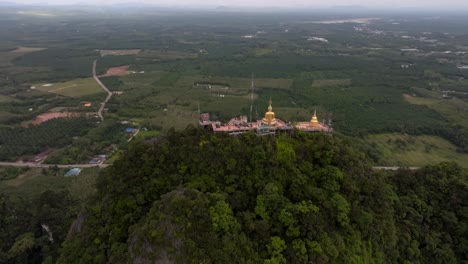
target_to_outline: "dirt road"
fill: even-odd
[[[373,169],[378,170],[389,170],[396,171],[400,169],[404,169],[415,170],[419,169],[421,167],[405,167],[391,166],[387,167],[381,166],[375,166],[377,167],[373,167]]]
[[[96,69],[97,59],[93,61],[93,76],[97,83],[107,92],[107,96],[103,103],[102,102],[100,107],[98,111],[98,116],[100,117],[101,121],[104,121],[104,118],[102,113],[104,109],[106,104],[110,99],[112,97],[112,93],[99,79],[96,73]]]

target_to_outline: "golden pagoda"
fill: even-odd
[[[276,117],[275,119],[275,114],[272,110],[272,101],[270,97],[269,101],[269,105],[268,110],[265,114],[265,116],[262,120],[262,123],[271,126],[275,126],[277,122]]]
[[[316,110],[314,110],[314,114],[309,124],[312,127],[318,127],[319,125],[318,118],[317,120]]]

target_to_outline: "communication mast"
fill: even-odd
[[[252,122],[252,118],[253,106],[254,96],[253,96],[255,84],[254,81],[254,75],[252,72],[251,79],[251,92],[250,96],[251,101],[250,110],[250,122]]]

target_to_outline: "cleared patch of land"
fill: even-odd
[[[142,50],[138,49],[125,49],[123,50],[100,50],[101,56],[107,56],[111,55],[118,56],[131,55],[135,55],[137,54]]]
[[[16,49],[10,52],[13,53],[24,53],[22,54],[28,53],[35,52],[43,50],[47,49],[46,48],[36,47],[23,47],[21,46]]]
[[[312,87],[338,87],[347,86],[351,85],[351,79],[320,79],[318,80],[314,80],[312,84]]]
[[[197,75],[193,76],[184,76],[180,78],[176,84],[176,86],[185,86],[192,85],[196,83],[201,83],[222,84],[226,84],[230,89],[234,90],[241,89],[247,92],[250,88],[252,79],[250,78],[217,77],[219,76],[212,77]],[[262,78],[255,78],[254,80],[256,88],[263,88],[286,89],[290,89],[292,83],[292,79],[284,79]]]
[[[136,135],[136,139],[149,139],[157,137],[162,133],[159,131],[141,131]]]
[[[14,98],[9,96],[1,95],[0,96],[0,103],[9,102],[18,101]]]
[[[154,83],[160,80],[162,76],[163,76],[167,73],[166,72],[160,71],[154,71],[150,72],[145,72],[145,74],[132,74],[119,77],[119,81],[120,79],[124,84],[121,90],[139,89],[139,90],[150,87],[153,87],[153,83]]]
[[[26,54],[43,50],[47,49],[46,48],[36,47],[19,47],[15,49],[16,50],[0,52],[0,66],[4,67],[5,66],[12,66],[12,65],[11,61],[18,57],[22,56]],[[17,71],[20,72],[22,71]]]
[[[80,115],[80,113],[72,112],[48,112],[50,113],[45,113],[37,116],[33,121],[22,124],[25,125],[32,124],[37,125],[52,119],[59,118],[76,117]]]
[[[94,183],[99,173],[99,168],[84,168],[78,176],[68,177],[64,177],[64,174],[70,169],[60,169],[56,172],[50,169],[31,168],[31,169],[20,175],[14,179],[0,181],[0,192],[5,193],[14,198],[19,198],[29,196],[37,196],[45,190],[61,190],[65,189],[70,191],[73,196],[79,199],[85,199],[87,195],[95,191]]]
[[[460,99],[455,98],[449,99],[419,97],[417,96],[411,96],[406,94],[404,97],[405,100],[412,104],[419,105],[423,105],[428,107],[434,110],[442,115],[452,122],[457,123],[468,129],[468,103]]]
[[[8,112],[2,111],[0,111],[0,123],[5,123],[9,121],[9,120],[14,118],[19,117],[19,115],[13,114]]]
[[[104,76],[120,76],[127,75],[131,72],[128,71],[129,66],[121,66],[119,67],[115,67],[109,68]]]
[[[145,50],[143,51],[136,56],[139,58],[150,58],[162,60],[171,60],[180,59],[197,58],[199,54],[189,52],[173,50]]]
[[[76,79],[71,81],[59,83],[48,83],[38,84],[34,85],[37,89],[43,91],[61,95],[66,96],[77,97],[96,94],[104,92],[100,86],[96,82],[93,78],[85,78],[83,79]]]
[[[461,166],[468,167],[468,154],[458,153],[455,146],[448,141],[440,137],[424,135],[418,136],[413,136],[404,134],[392,133],[386,133],[388,134],[369,135],[366,140],[373,144],[378,151],[381,152],[380,163],[382,163],[377,165],[400,166],[423,166],[428,164],[432,164],[445,161],[457,161]]]
[[[255,49],[255,55],[257,56],[261,56],[273,53],[274,50],[269,48],[259,48]]]

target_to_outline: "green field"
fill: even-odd
[[[255,48],[254,54],[255,52],[255,56],[261,56],[270,54],[274,52],[274,50],[270,48],[257,48],[256,50]]]
[[[318,80],[314,80],[312,84],[312,87],[338,87],[347,86],[351,85],[351,79],[320,79]]]
[[[216,76],[210,76],[195,75],[191,76],[182,76],[174,85],[184,87],[191,86],[195,83],[205,82],[210,83],[222,83],[228,85],[231,90],[238,92],[242,91],[245,93],[249,92],[251,85],[252,78],[239,78]],[[286,89],[290,89],[292,83],[292,79],[259,78],[255,78],[255,87],[260,88],[266,87],[264,88]]]
[[[69,169],[60,169],[56,171],[49,169],[32,168],[14,179],[0,181],[0,192],[7,194],[13,198],[28,197],[32,199],[38,196],[45,190],[68,190],[76,198],[83,201],[88,195],[94,192],[94,185],[99,173],[99,168],[84,168],[79,175],[70,177],[64,177],[64,175]]]
[[[423,166],[437,163],[445,161],[455,161],[464,167],[468,167],[468,154],[458,153],[455,146],[446,140],[440,137],[423,135],[421,136],[414,136],[403,134],[391,133],[385,134],[370,135],[365,139],[369,142],[381,153],[379,165],[386,166]]]
[[[452,122],[462,125],[466,128],[468,128],[468,103],[460,99],[455,98],[451,99],[432,98],[416,97],[412,97],[406,96],[405,99],[412,104],[419,105],[423,105],[428,107],[436,111]]]
[[[162,133],[159,131],[153,131],[147,130],[149,131],[141,131],[136,135],[136,139],[149,139],[154,138],[160,135]]]
[[[56,83],[44,83],[33,85],[39,90],[47,92],[61,95],[71,97],[79,97],[83,96],[99,94],[100,93],[104,93],[103,89],[99,85],[93,78],[86,78],[82,79],[78,79],[66,82]]]
[[[16,99],[9,96],[0,95],[0,103],[11,102],[17,101]]]
[[[140,90],[144,88],[151,88],[155,82],[159,81],[166,73],[167,72],[161,71],[154,71],[150,72],[146,72],[143,74],[132,74],[118,77],[120,78],[118,79],[124,83],[120,90],[130,90],[135,89]]]
[[[79,11],[48,8],[32,9],[21,15],[12,10],[1,12],[0,20],[5,31],[0,41],[0,120],[10,127],[48,111],[54,107],[70,107],[80,111],[96,111],[105,96],[104,92],[91,77],[92,62],[98,58],[97,73],[104,74],[110,67],[129,66],[128,70],[135,73],[123,76],[110,76],[100,78],[111,90],[124,92],[113,96],[106,106],[105,117],[113,121],[139,119],[142,127],[162,131],[171,127],[180,128],[197,123],[198,111],[211,113],[212,120],[227,121],[233,117],[250,114],[251,94],[251,76],[255,75],[255,86],[252,119],[262,119],[270,97],[278,118],[292,122],[309,120],[315,108],[320,121],[330,114],[335,130],[347,136],[363,138],[370,134],[402,133],[439,136],[451,142],[461,151],[468,152],[468,108],[467,97],[468,71],[457,69],[459,65],[468,64],[468,54],[456,52],[467,49],[468,37],[465,26],[468,18],[448,18],[427,28],[425,16],[415,14],[407,23],[396,26],[392,14],[369,21],[362,30],[355,30],[353,23],[320,24],[303,22],[357,19],[350,14],[286,13],[280,15],[234,12],[232,17],[222,13],[188,14],[168,11],[162,16],[129,10],[126,14],[110,12],[103,17],[101,13],[87,10],[85,15]],[[76,142],[72,151],[62,151],[69,162],[98,154],[115,140],[108,140],[108,132],[97,135],[83,135],[88,150],[81,150]],[[326,38],[328,43],[308,40],[314,36]],[[419,52],[401,52],[401,48],[417,47]],[[440,99],[443,93],[457,98],[452,100]],[[82,108],[83,102],[92,102],[93,108]],[[436,42],[421,41],[421,37],[434,38]],[[53,14],[58,17],[48,17],[29,14]],[[241,38],[246,35],[256,35],[252,39]],[[418,96],[404,99],[403,94]],[[122,56],[106,56],[114,52]],[[115,138],[117,144],[126,144]],[[25,23],[17,24],[18,18]]]
[[[168,50],[145,50],[137,54],[137,58],[143,58],[147,59],[147,58],[163,60],[167,60],[184,59],[196,58],[198,55],[194,53],[182,51]]]
[[[0,111],[0,123],[6,123],[11,119],[19,117],[19,115],[17,115],[10,113],[2,111]]]
[[[19,47],[11,51],[0,52],[0,67],[5,66],[10,66],[12,65],[11,61],[16,58],[20,57],[26,54],[43,50],[46,48],[25,47]]]

